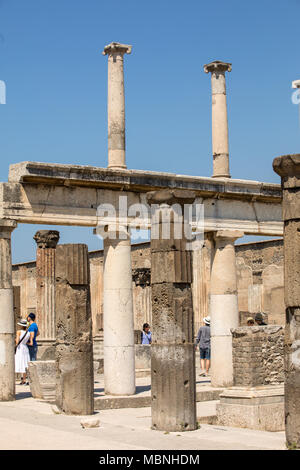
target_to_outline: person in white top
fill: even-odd
[[[22,373],[22,379],[20,385],[26,384],[26,370],[28,366],[28,362],[30,361],[29,350],[26,343],[29,342],[30,334],[27,330],[27,320],[21,320],[17,324],[23,327],[17,331],[16,338],[15,366],[15,373]]]

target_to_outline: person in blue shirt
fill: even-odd
[[[29,324],[28,330],[26,330],[30,333],[30,337],[29,340],[27,344],[29,350],[30,360],[31,361],[36,361],[38,347],[37,345],[36,338],[39,334],[38,327],[36,323],[35,324],[35,319],[36,317],[34,313],[30,313],[27,318],[27,320]]]
[[[143,327],[143,331],[141,333],[141,344],[151,344],[152,342],[152,334],[150,330],[150,326],[148,323],[144,323]]]

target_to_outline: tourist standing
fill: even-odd
[[[152,334],[150,330],[150,326],[148,323],[144,323],[143,327],[143,331],[141,333],[141,344],[151,344],[152,342]]]
[[[34,313],[30,313],[27,318],[28,323],[29,321],[29,326],[28,331],[30,334],[29,340],[27,344],[29,349],[30,361],[36,361],[38,347],[37,345],[36,338],[39,334],[38,327],[36,323],[35,324],[35,319],[36,317]]]
[[[204,325],[200,327],[196,340],[195,347],[197,351],[197,346],[199,342],[200,355],[200,359],[201,371],[200,376],[207,376],[209,372],[210,364],[211,352],[210,337],[211,339],[210,328],[210,317],[208,316],[204,318]]]
[[[26,370],[28,366],[28,362],[30,361],[29,349],[26,343],[27,343],[30,337],[30,333],[27,330],[27,320],[21,320],[16,324],[22,327],[17,331],[16,338],[15,364],[15,373],[22,373],[22,377],[20,385],[26,384]]]

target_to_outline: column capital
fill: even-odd
[[[300,154],[292,154],[290,155],[285,155],[277,157],[273,160],[273,168],[276,173],[280,176],[284,178],[288,177],[292,177],[296,176],[300,177]]]
[[[179,204],[182,206],[186,204],[192,204],[194,201],[196,196],[194,192],[189,190],[165,189],[166,190],[151,191],[146,194],[148,204],[166,204],[168,205]]]
[[[11,234],[18,224],[17,223],[15,220],[5,219],[0,219],[0,238],[5,238],[9,239],[11,238]]]
[[[217,61],[214,61],[204,65],[204,72],[207,73],[211,72],[212,73],[216,73],[231,72],[232,68],[232,64],[216,60]]]
[[[60,235],[58,231],[50,230],[42,230],[37,232],[33,238],[36,242],[37,243],[37,247],[42,249],[49,248],[56,248],[58,242],[60,237]]]
[[[116,53],[123,54],[130,54],[132,50],[132,46],[131,45],[121,44],[117,42],[113,42],[104,47],[104,51],[101,53],[104,55],[108,55]]]
[[[244,232],[237,230],[220,230],[216,232],[215,233],[215,239],[218,239],[232,241],[234,242],[235,240],[244,236]]]

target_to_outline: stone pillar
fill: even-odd
[[[0,222],[0,401],[9,401],[15,399],[15,368],[14,357],[15,335],[13,299],[12,272],[11,249],[11,232],[17,227],[17,223],[11,220],[1,219]]]
[[[67,244],[57,246],[55,267],[56,275],[56,293],[55,297],[56,303],[56,404],[65,414],[87,415],[94,413],[94,383],[93,360],[92,324],[90,297],[90,276],[88,248],[85,244]]]
[[[215,239],[215,253],[213,258],[210,289],[211,342],[211,382],[214,387],[228,387],[233,385],[232,341],[231,328],[237,328],[239,325],[239,318],[237,292],[236,260],[234,243],[236,239],[243,236],[243,232],[225,230],[216,232]]]
[[[103,55],[108,55],[108,168],[126,168],[125,149],[125,105],[124,82],[123,57],[125,53],[130,54],[131,52],[132,46],[114,42],[104,47]]]
[[[191,431],[197,429],[196,408],[195,363],[192,291],[191,287],[192,279],[192,272],[191,251],[187,251],[185,235],[183,233],[183,220],[177,219],[172,205],[175,204],[182,211],[184,204],[192,204],[195,198],[194,193],[190,191],[170,190],[148,192],[147,197],[148,203],[152,205],[151,238],[151,275],[152,297],[152,322],[153,340],[151,348],[151,387],[152,425],[153,429],[168,431]],[[169,236],[165,236],[164,229],[168,224],[163,222],[169,220],[169,224],[170,232]]]
[[[230,72],[232,68],[230,63],[226,63],[219,61],[214,61],[204,66],[204,71],[207,73],[211,72],[212,100],[212,139],[213,161],[213,177],[230,177],[229,164],[228,128],[226,96],[226,88],[225,73],[226,71]]]
[[[284,285],[286,316],[284,357],[285,363],[285,406],[286,440],[289,447],[300,449],[300,280],[299,276],[300,270],[300,154],[282,156],[274,159],[273,164],[274,171],[281,176],[281,181],[283,193],[284,248]]]
[[[134,335],[133,299],[132,288],[131,247],[130,234],[126,227],[118,226],[115,231],[111,226],[112,232],[106,232],[107,236],[104,240],[104,291],[103,296],[104,302],[103,306],[104,310],[104,379],[105,393],[112,395],[131,395],[135,394],[135,358]]]
[[[35,234],[34,239],[37,243],[36,262],[36,318],[40,333],[39,340],[43,345],[53,347],[53,357],[54,359],[55,323],[55,257],[56,247],[59,240],[59,232],[50,230],[41,230]]]

